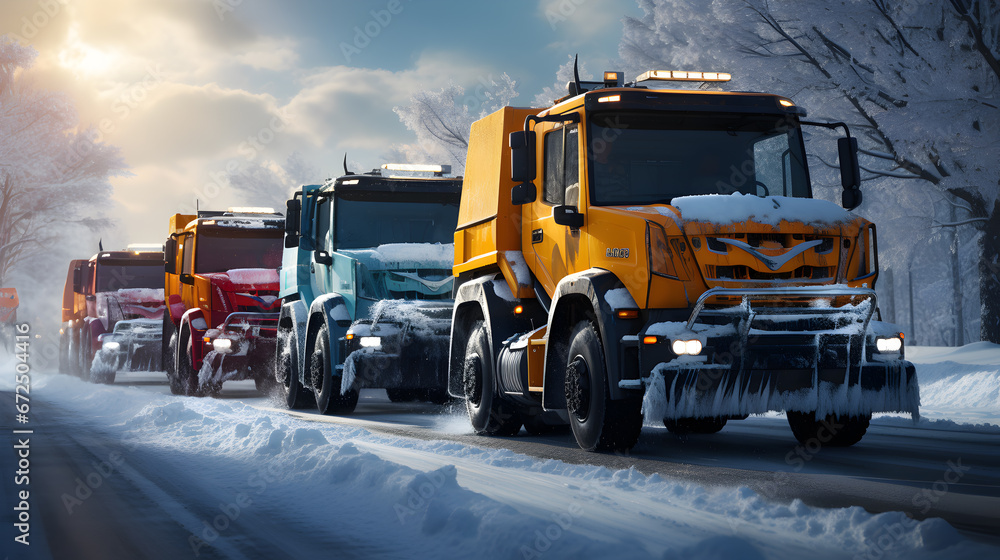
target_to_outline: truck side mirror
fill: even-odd
[[[82,268],[78,267],[73,270],[73,291],[76,293],[82,293]]]
[[[177,243],[176,238],[171,237],[166,240],[164,247],[164,269],[167,274],[176,274],[176,255]]]
[[[511,203],[516,206],[534,202],[536,198],[536,188],[534,184],[530,182],[525,182],[513,186],[511,192]]]
[[[860,190],[861,178],[858,154],[857,139],[853,137],[838,138],[838,149],[843,190],[842,197],[842,206],[848,210],[852,210],[861,204],[862,194]]]
[[[556,224],[570,227],[572,229],[578,229],[584,225],[584,215],[580,213],[576,207],[567,205],[553,207],[552,214],[553,219]]]
[[[535,177],[535,136],[534,132],[522,130],[510,133],[509,138],[509,145],[511,149],[511,177],[512,181],[520,183],[533,181]]]
[[[295,198],[286,201],[285,234],[284,247],[288,248],[297,247],[299,244],[299,229],[301,217],[301,201]]]
[[[509,145],[511,149],[511,180],[518,183],[512,188],[511,201],[513,205],[521,205],[533,202],[536,198],[536,187],[532,182],[535,177],[535,132],[521,130],[509,134]]]

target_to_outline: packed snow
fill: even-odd
[[[237,284],[252,285],[277,284],[280,281],[277,269],[252,268],[246,269],[232,269],[227,271],[228,276],[232,282]]]
[[[674,198],[671,204],[679,209],[683,220],[723,224],[729,224],[750,221],[777,226],[783,221],[792,222],[800,222],[812,225],[826,225],[830,226],[849,222],[857,218],[836,204],[820,199],[810,199],[775,196],[760,197],[737,192],[729,195],[699,195]]]

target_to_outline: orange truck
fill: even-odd
[[[158,245],[134,244],[121,251],[100,251],[88,260],[72,260],[69,266],[62,301],[62,326],[60,332],[59,370],[92,381],[111,383],[119,369],[146,371],[159,371],[158,331],[152,327],[159,324],[163,311],[162,248]],[[99,366],[96,372],[91,369],[96,362]]]
[[[195,215],[176,214],[170,218],[170,233],[165,245],[165,300],[168,311],[162,319],[162,356],[172,393],[199,396],[216,394],[226,380],[254,379],[257,388],[265,392],[274,385],[273,363],[280,301],[277,297],[284,235],[284,216],[265,208],[232,208],[225,211],[202,211]]]
[[[16,320],[16,312],[19,305],[19,300],[17,292],[15,288],[0,288],[0,324],[13,324]]]
[[[675,89],[669,82],[725,82],[731,76],[714,72],[651,71],[626,84],[620,72],[606,72],[601,82],[571,81],[568,95],[547,108],[504,108],[472,124],[455,244],[455,301],[450,348],[449,391],[464,399],[473,429],[483,435],[514,435],[523,427],[534,434],[568,422],[579,446],[588,450],[629,450],[637,441],[645,418],[678,433],[714,433],[730,421],[769,411],[785,412],[793,434],[802,443],[818,437],[824,445],[847,446],[861,440],[873,412],[919,413],[915,369],[903,356],[903,333],[880,320],[874,287],[878,274],[875,224],[849,212],[861,202],[857,144],[843,123],[812,123],[792,100],[773,94]],[[813,197],[801,127],[843,128],[847,136],[838,140],[843,190],[842,207]]]

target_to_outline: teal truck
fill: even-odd
[[[353,413],[361,388],[384,388],[391,400],[447,401],[447,361],[452,309],[453,232],[456,226],[462,185],[461,178],[449,177],[451,166],[400,165],[388,164],[367,173],[349,173],[320,185],[304,185],[287,204],[284,250],[280,275],[280,308],[275,369],[277,384],[289,409],[316,405],[322,414]]]

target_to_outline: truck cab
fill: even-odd
[[[163,253],[159,245],[130,246],[120,251],[100,251],[88,260],[71,260],[63,295],[63,323],[61,338],[60,370],[74,373],[88,380],[92,380],[91,370],[95,357],[103,347],[103,338],[121,322],[152,322],[158,324],[163,313],[163,281],[161,272]],[[158,352],[147,347],[148,358],[143,359],[143,369],[159,370]],[[113,382],[115,369],[102,368],[99,381]]]
[[[278,269],[280,265],[284,217],[268,208],[231,208],[225,211],[202,211],[195,215],[176,214],[170,218],[170,234],[165,245],[165,302],[168,310],[162,321],[163,356],[172,393],[198,396],[218,393],[223,382],[229,380],[254,379],[258,389],[265,391],[271,389],[273,376],[271,368],[278,308]]]
[[[661,88],[666,81],[725,82],[730,75],[713,72],[651,71],[626,84],[620,72],[606,72],[602,82],[570,82],[570,94],[548,109],[505,108],[473,124],[466,169],[466,183],[455,241],[456,303],[451,345],[450,386],[453,395],[465,398],[474,430],[486,434],[513,434],[523,425],[532,432],[566,421],[584,449],[630,449],[638,439],[644,413],[676,432],[715,432],[731,420],[769,411],[787,412],[794,435],[805,442],[829,419],[847,426],[832,442],[848,446],[862,438],[872,412],[917,412],[918,394],[913,366],[903,359],[902,332],[879,321],[874,287],[878,272],[875,225],[847,211],[861,202],[856,143],[843,123],[811,123],[791,99],[771,94]],[[844,208],[813,197],[801,128],[808,125],[846,130],[837,145],[841,163]]]
[[[275,370],[289,408],[316,404],[322,413],[347,413],[353,411],[361,388],[384,388],[392,400],[424,399],[441,402],[447,399],[446,384],[447,344],[452,310],[451,239],[457,217],[462,180],[449,176],[449,166],[389,164],[368,173],[350,173],[320,185],[303,186],[288,203],[280,294],[282,302]]]

